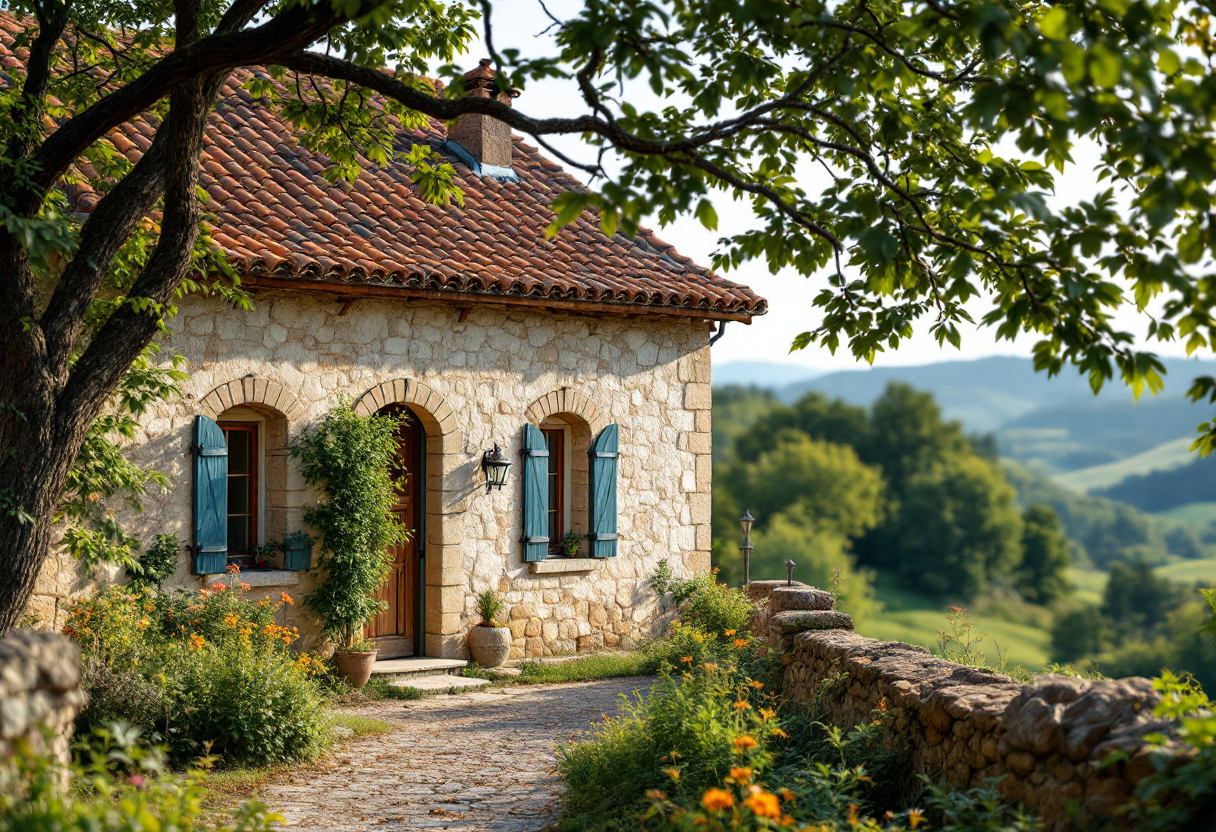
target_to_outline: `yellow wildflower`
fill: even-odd
[[[235,614],[230,614],[225,617],[225,622],[228,626],[232,627],[236,627],[239,623],[239,617]]]
[[[761,708],[759,713],[763,721],[767,721],[771,719],[776,715],[776,711],[773,709],[765,708]]]
[[[205,640],[200,636],[196,634],[191,634],[189,637],[189,641],[192,649],[200,649],[205,645]]]
[[[703,807],[710,812],[718,812],[733,806],[735,802],[734,798],[728,791],[718,788],[711,788],[703,795],[701,803]]]
[[[788,738],[788,734],[780,728],[775,728],[772,732],[773,735],[783,738]]]
[[[733,636],[737,633],[737,629],[730,629],[724,631],[725,635],[729,636]]]
[[[740,711],[742,710],[751,709],[752,706],[747,702],[742,700],[740,700],[733,703],[733,707]]]
[[[908,821],[911,828],[916,829],[924,820],[924,815],[922,811],[918,809],[911,809],[908,813]]]
[[[678,782],[681,773],[679,769],[675,768],[662,769],[672,780]]]
[[[718,664],[710,662],[706,662],[703,666],[708,671],[716,671],[718,668]]]

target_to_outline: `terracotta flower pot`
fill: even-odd
[[[369,651],[335,651],[336,665],[336,674],[339,680],[345,680],[351,687],[359,689],[366,685],[370,678],[373,666],[376,660],[377,650]]]
[[[480,665],[484,667],[495,667],[504,663],[509,654],[512,640],[510,628],[506,627],[475,626],[469,631],[468,642],[473,659]]]

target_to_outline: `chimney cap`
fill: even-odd
[[[485,58],[479,60],[478,66],[462,75],[465,81],[465,95],[490,98],[504,93],[511,98],[519,98],[520,90],[513,88],[503,91],[497,90],[495,82],[496,72],[493,68],[491,59]]]

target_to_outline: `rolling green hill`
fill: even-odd
[[[1194,439],[1188,436],[1163,443],[1133,456],[1114,462],[1059,474],[1051,477],[1056,483],[1077,492],[1090,493],[1114,486],[1129,477],[1180,468],[1191,463],[1195,458],[1189,449]]]

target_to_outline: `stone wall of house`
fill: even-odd
[[[866,638],[854,633],[851,618],[835,610],[831,593],[803,587],[785,588],[774,581],[752,588],[763,609],[752,628],[764,630],[770,648],[782,651],[784,695],[809,707],[834,724],[850,726],[880,719],[886,722],[885,740],[907,756],[911,771],[964,789],[981,785],[990,778],[1001,778],[999,788],[1009,800],[1022,802],[1042,818],[1050,830],[1086,828],[1127,802],[1137,782],[1152,770],[1144,735],[1171,729],[1151,714],[1160,697],[1145,678],[1099,681],[1046,674],[1024,684],[998,673],[938,659],[921,647]],[[1113,752],[1125,752],[1128,760],[1103,767],[1102,762]]]
[[[70,762],[69,744],[75,717],[85,702],[81,686],[80,648],[65,636],[19,628],[0,640],[0,760],[27,750],[34,753],[50,753],[62,763]]]
[[[146,437],[133,456],[167,474],[176,487],[171,494],[150,494],[140,515],[124,511],[122,519],[149,544],[157,533],[176,533],[185,547],[191,536],[191,436],[195,415],[217,416],[235,406],[264,415],[267,433],[293,438],[344,393],[368,413],[397,400],[414,407],[427,433],[425,654],[466,656],[465,633],[475,621],[474,595],[487,587],[499,590],[508,603],[515,657],[563,654],[606,647],[628,647],[657,627],[657,600],[644,584],[662,557],[683,574],[708,569],[710,545],[710,360],[705,321],[671,316],[581,316],[528,307],[476,306],[464,310],[438,303],[366,299],[345,303],[320,295],[261,290],[254,311],[231,310],[216,298],[188,297],[181,304],[162,356],[179,353],[189,361],[183,399],[156,408],[143,419]],[[621,425],[618,488],[619,554],[616,558],[544,565],[539,572],[523,562],[519,450],[523,425],[556,415],[595,434],[612,422]],[[303,510],[314,498],[290,460],[266,482],[267,524],[276,535],[303,527]],[[89,588],[70,564],[58,559],[50,564],[29,611],[47,626],[61,624],[67,600]],[[286,592],[298,599],[311,589],[307,573],[249,574],[242,575],[254,598]],[[514,464],[506,488],[486,494],[479,460],[496,441]],[[299,602],[281,613],[317,643],[318,625]],[[168,585],[198,589],[184,549],[178,573]]]

